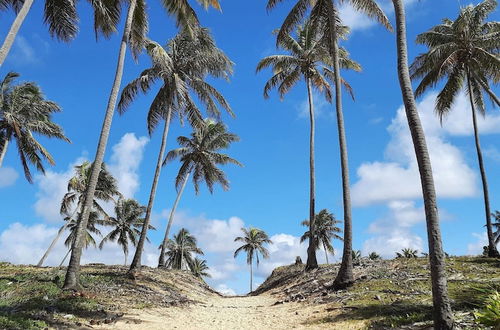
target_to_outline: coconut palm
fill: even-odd
[[[234,258],[236,258],[240,252],[244,251],[247,255],[247,263],[250,267],[250,292],[254,291],[253,290],[253,261],[255,256],[257,268],[259,264],[259,253],[265,259],[269,258],[269,252],[266,247],[263,246],[266,244],[272,244],[272,242],[264,231],[257,228],[249,227],[251,228],[241,228],[244,235],[239,237],[236,237],[234,241],[237,242],[243,242],[244,244],[235,250],[234,254]]]
[[[400,251],[402,252],[396,252],[396,258],[404,258],[409,259],[414,258],[418,258],[418,251],[410,248],[404,248]]]
[[[494,221],[492,224],[492,226],[496,229],[494,233],[495,243],[495,244],[499,244],[500,242],[500,210],[499,212],[498,210],[491,214],[494,220]]]
[[[369,259],[372,260],[379,260],[381,259],[380,255],[375,252],[371,252],[368,256]]]
[[[312,87],[323,92],[327,101],[331,103],[331,88],[325,76],[334,76],[329,67],[331,60],[328,49],[323,42],[323,36],[322,29],[308,21],[297,29],[295,39],[289,32],[277,39],[277,45],[290,55],[272,55],[261,60],[257,67],[257,71],[270,66],[273,70],[273,75],[267,82],[264,88],[264,97],[268,99],[271,88],[277,88],[281,98],[302,78],[305,80],[308,95],[310,126],[309,151],[310,175],[309,218],[310,231],[314,232],[315,198],[315,161],[314,152],[315,120]],[[313,241],[309,239],[307,269],[317,268],[316,253],[316,247]],[[347,51],[342,48],[342,67],[358,71],[362,70],[360,65],[349,59]],[[352,92],[349,85],[343,80],[344,85]],[[344,28],[344,36],[348,29]]]
[[[500,81],[500,61],[499,57],[500,41],[500,22],[485,22],[487,16],[495,10],[498,3],[494,0],[486,0],[475,6],[471,5],[462,8],[458,17],[453,21],[445,18],[442,23],[417,36],[417,43],[425,45],[429,48],[428,52],[418,56],[410,68],[413,79],[423,78],[416,90],[415,94],[418,98],[428,89],[436,86],[439,81],[445,79],[446,83],[437,98],[435,109],[441,120],[452,110],[453,102],[461,91],[465,88],[469,96],[477,155],[482,182],[489,252],[489,257],[500,257],[499,253],[495,245],[492,225],[487,178],[482,154],[476,117],[477,113],[485,115],[484,95],[489,96],[493,103],[500,106],[500,102],[489,86],[490,79],[496,82]]]
[[[121,246],[124,253],[124,265],[127,265],[128,250],[129,242],[135,247],[140,233],[139,229],[144,221],[143,216],[145,212],[145,207],[140,205],[135,199],[126,199],[120,198],[114,208],[116,217],[108,217],[106,224],[108,226],[112,226],[113,228],[102,240],[98,246],[101,250],[106,242],[113,242],[115,241]],[[150,226],[151,229],[155,227]]]
[[[398,69],[398,75],[408,123],[415,151],[421,182],[424,202],[427,228],[429,251],[434,312],[434,329],[452,329],[454,326],[454,322],[447,291],[447,283],[445,269],[445,256],[443,252],[437,205],[435,188],[431,165],[424,132],[420,120],[412,88],[408,64],[406,29],[406,22],[403,0],[393,0],[396,19]]]
[[[170,151],[165,158],[164,164],[169,161],[180,158],[181,164],[175,183],[178,193],[170,214],[161,249],[159,260],[159,267],[164,266],[165,262],[164,257],[164,253],[168,239],[170,229],[173,222],[174,215],[183,191],[192,172],[193,175],[193,182],[196,194],[199,194],[199,187],[200,183],[205,182],[210,192],[213,193],[214,185],[219,183],[225,191],[229,189],[229,183],[223,171],[216,166],[230,163],[242,166],[240,162],[218,151],[229,148],[230,144],[239,140],[238,136],[232,133],[227,132],[225,125],[219,122],[217,123],[210,120],[205,120],[204,124],[198,128],[195,128],[190,137],[181,136],[176,139],[181,147]]]
[[[35,139],[34,134],[52,138],[57,138],[65,141],[70,142],[59,125],[52,122],[52,114],[62,111],[54,101],[46,100],[38,85],[32,82],[27,82],[15,85],[14,81],[20,75],[14,72],[9,72],[0,83],[0,167],[1,167],[10,142],[15,141],[27,181],[31,183],[33,182],[30,165],[35,166],[40,172],[45,173],[43,160],[46,160],[49,164],[54,165],[54,160],[50,153]]]
[[[341,163],[343,196],[344,216],[344,242],[342,262],[333,286],[337,288],[343,288],[351,285],[354,281],[352,270],[352,226],[348,160],[344,121],[343,117],[340,67],[340,53],[338,42],[342,24],[338,15],[337,1],[333,0],[297,0],[294,6],[285,19],[278,32],[278,42],[285,39],[287,34],[298,26],[303,21],[305,16],[310,12],[310,20],[324,32],[324,43],[328,47],[333,65],[333,79],[335,86],[335,99],[340,155]],[[387,28],[391,30],[391,25],[381,9],[374,0],[340,0],[341,3],[349,3],[355,10],[360,11],[377,20]],[[268,0],[267,8],[269,11],[284,0]],[[314,269],[318,265],[312,259],[305,268]]]
[[[81,213],[85,191],[87,185],[90,177],[90,173],[92,164],[85,160],[82,164],[75,166],[75,175],[68,181],[67,192],[63,197],[60,208],[60,214],[64,217],[66,221],[74,218],[75,214]],[[93,210],[105,218],[109,217],[105,210],[101,205],[101,202],[115,201],[115,198],[120,198],[121,194],[118,190],[116,179],[108,172],[103,162],[101,171],[99,175],[99,179],[93,203]],[[48,255],[52,250],[58,240],[67,227],[68,222],[59,229],[56,236],[36,266],[41,267]]]
[[[191,271],[193,275],[199,278],[206,277],[211,277],[211,275],[207,272],[209,268],[206,264],[206,260],[202,260],[196,257],[195,257],[192,262],[189,266]]]
[[[167,249],[165,253],[167,258],[166,264],[167,268],[176,269],[180,270],[189,268],[193,265],[194,261],[193,254],[204,255],[203,251],[197,246],[197,242],[196,238],[189,233],[189,231],[182,227],[179,232],[174,236],[173,240],[169,240],[167,243]]]
[[[206,80],[207,76],[228,78],[232,71],[232,63],[222,51],[218,49],[208,30],[200,28],[193,31],[196,37],[192,38],[190,33],[182,32],[169,42],[165,48],[152,41],[148,42],[147,49],[152,61],[152,67],[143,71],[140,76],[125,87],[122,93],[118,108],[123,113],[135,98],[140,90],[145,93],[149,90],[156,81],[162,80],[163,84],[150,107],[147,122],[150,135],[160,122],[164,120],[162,139],[146,213],[144,227],[130,268],[131,272],[140,268],[143,247],[155,197],[165,150],[170,123],[172,115],[177,115],[181,121],[186,117],[193,127],[199,126],[202,121],[201,111],[192,97],[196,97],[206,108],[209,114],[216,117],[220,117],[220,111],[217,103],[232,115],[233,114],[229,105],[222,95],[210,84]]]
[[[91,234],[94,234],[98,236],[102,236],[101,230],[96,227],[99,226],[107,225],[107,220],[103,219],[99,214],[99,212],[93,211],[90,214],[89,221],[85,232],[84,241],[84,248],[86,249],[91,246],[96,246],[96,242],[94,236]],[[59,267],[61,267],[66,259],[70,252],[76,236],[76,232],[78,224],[77,218],[82,214],[78,213],[76,218],[69,218],[69,217],[65,219],[66,223],[60,229],[67,229],[69,233],[64,243],[65,246],[68,247],[68,251],[60,263]]]
[[[315,217],[315,228],[314,242],[316,250],[321,248],[322,245],[325,253],[326,262],[328,265],[328,253],[334,254],[334,249],[331,240],[336,239],[343,240],[343,238],[337,234],[343,231],[335,225],[342,222],[339,220],[335,219],[334,215],[327,210],[323,208]],[[302,236],[300,240],[302,242],[310,238],[310,230],[307,230]],[[304,220],[301,224],[304,226],[310,227],[310,224],[308,220]]]

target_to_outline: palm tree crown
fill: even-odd
[[[209,268],[206,263],[206,260],[202,260],[196,257],[195,257],[190,265],[190,269],[193,274],[194,275],[199,278],[206,277],[211,277],[211,275],[207,272]]]
[[[26,179],[31,183],[33,182],[29,164],[34,165],[40,172],[45,173],[45,169],[43,163],[44,158],[51,166],[55,164],[54,160],[51,155],[34,137],[34,133],[51,138],[57,138],[70,142],[59,125],[52,122],[52,114],[62,111],[54,101],[46,100],[39,87],[35,83],[29,82],[14,85],[13,82],[20,75],[11,71],[5,77],[0,84],[0,167],[7,150],[8,143],[13,140],[16,142],[18,151],[24,171]]]
[[[174,235],[174,239],[167,242],[167,250],[166,252],[167,260],[166,264],[167,268],[178,269],[183,269],[190,268],[194,262],[193,254],[197,254],[204,255],[203,251],[197,246],[197,241],[195,237],[189,233],[189,231],[182,227],[178,233],[179,234]]]
[[[327,252],[334,254],[334,249],[331,240],[334,239],[344,240],[340,235],[337,235],[343,231],[336,225],[342,221],[335,219],[334,215],[327,210],[323,209],[316,215],[315,220],[315,230],[314,241],[317,249],[324,248],[326,257],[326,261],[328,264],[328,257]],[[311,237],[310,232],[308,229],[302,236],[300,241],[303,242]],[[304,220],[301,224],[308,227],[310,225],[308,220]]]
[[[224,124],[220,122],[216,123],[210,120],[205,120],[205,124],[194,130],[190,137],[181,136],[176,139],[181,147],[170,151],[166,156],[164,164],[169,161],[180,157],[181,165],[176,180],[177,189],[181,186],[188,174],[193,173],[193,181],[196,193],[199,193],[199,185],[203,180],[212,194],[214,185],[220,183],[224,190],[229,189],[229,183],[223,171],[216,166],[220,164],[223,165],[230,163],[242,166],[241,163],[225,154],[219,153],[219,150],[228,148],[230,143],[240,140],[237,135],[227,132]]]

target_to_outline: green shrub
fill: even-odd
[[[497,291],[495,291],[486,299],[484,308],[474,313],[477,322],[484,325],[489,326],[496,327],[500,327],[500,293]]]

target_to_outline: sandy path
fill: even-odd
[[[277,299],[264,295],[253,297],[210,297],[204,302],[186,307],[175,307],[158,309],[132,310],[111,327],[105,329],[187,329],[191,330],[206,329],[225,329],[229,330],[240,329],[332,329],[334,324],[315,323],[311,325],[311,321],[327,316],[325,310],[325,305],[318,306],[295,303],[273,305]],[[335,323],[335,328],[346,329],[351,327]]]

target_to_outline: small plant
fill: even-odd
[[[485,305],[483,309],[473,313],[476,318],[476,322],[480,323],[480,324],[493,327],[496,329],[500,326],[500,294],[498,291],[494,291],[491,295],[489,295],[485,302]]]
[[[418,250],[416,250],[409,248],[405,248],[400,251],[402,252],[396,252],[396,258],[404,258],[408,259],[413,258],[418,258]]]
[[[352,256],[353,262],[359,262],[359,261],[361,258],[361,251],[359,250],[353,250],[352,252]]]
[[[375,252],[371,252],[368,256],[369,259],[372,260],[379,260],[381,259],[380,255]]]

